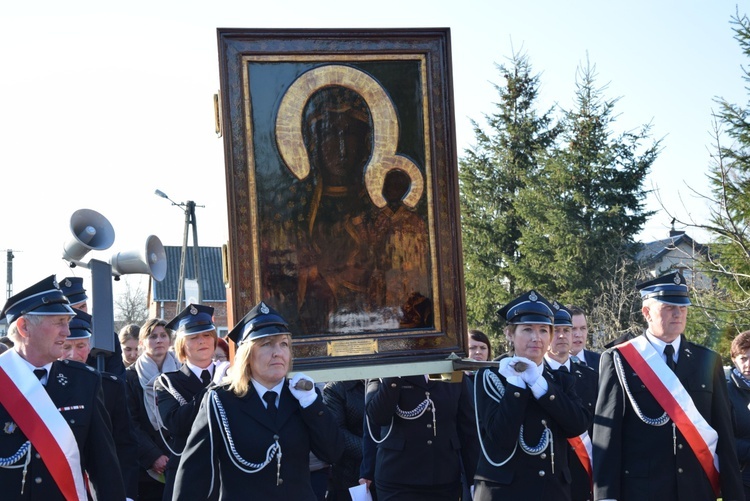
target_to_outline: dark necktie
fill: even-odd
[[[46,369],[34,369],[34,371],[33,371],[36,377],[41,381],[45,377],[47,373]]]
[[[562,372],[569,373],[569,369],[564,365],[561,365],[558,370]]]
[[[263,396],[263,398],[267,404],[267,410],[268,415],[272,418],[270,419],[275,422],[276,414],[277,414],[276,399],[277,393],[273,391],[267,391]]]
[[[671,344],[667,344],[664,349],[664,354],[666,358],[666,363],[669,368],[673,371],[675,370],[675,366],[674,355],[675,351],[673,346]]]
[[[204,387],[207,387],[211,381],[211,377],[210,373],[207,369],[203,369],[205,370],[202,370],[200,378],[202,382]]]

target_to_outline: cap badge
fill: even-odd
[[[68,384],[68,380],[66,376],[64,374],[60,373],[58,373],[57,378],[58,383],[63,386],[67,385]]]
[[[268,314],[270,311],[266,304],[262,302],[261,301],[260,308],[260,312],[264,314]]]
[[[17,425],[13,422],[12,421],[10,422],[6,422],[4,425],[3,431],[7,434],[11,434],[17,429]]]
[[[72,281],[71,283],[70,279],[65,279],[64,283],[62,284],[66,287],[71,287],[72,285]]]
[[[674,282],[676,285],[680,285],[681,281],[680,276],[679,274],[676,274],[674,278]]]
[[[560,310],[560,306],[558,302],[556,301],[555,300],[552,304],[552,305],[556,310]]]
[[[531,291],[529,295],[529,300],[533,302],[537,301],[538,299],[538,297],[534,291]]]
[[[198,311],[196,307],[195,306],[191,306],[190,310],[189,310],[191,315],[197,315]]]
[[[56,279],[53,279],[53,284],[55,288],[59,288],[59,285]]]

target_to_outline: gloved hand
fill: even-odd
[[[543,364],[538,366],[536,363],[526,358],[518,357],[520,361],[521,361],[527,364],[525,370],[521,373],[521,377],[524,381],[529,387],[533,386],[541,374],[541,372],[543,369]]]
[[[305,408],[312,404],[318,396],[315,390],[314,381],[308,376],[298,372],[293,378],[289,380],[289,388],[294,397],[299,401],[301,407]],[[295,389],[297,382],[302,379],[305,379],[313,383],[312,388],[308,390]]]
[[[521,373],[517,371],[514,366],[520,357],[505,357],[499,363],[499,373],[504,376],[507,382],[519,388],[525,388],[525,383],[521,377]]]

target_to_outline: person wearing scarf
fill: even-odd
[[[158,409],[156,405],[156,393],[154,389],[154,383],[158,376],[164,373],[178,370],[181,365],[176,356],[170,350],[172,335],[166,327],[167,323],[161,319],[152,318],[146,321],[139,332],[139,341],[143,351],[134,364],[126,369],[126,378],[129,410],[133,421],[134,430],[138,440],[138,457],[140,469],[139,480],[139,501],[161,501],[164,489],[164,477],[169,455],[167,444],[169,437],[168,431],[159,425]]]
[[[734,366],[730,371],[728,385],[728,392],[735,425],[734,432],[737,453],[741,471],[744,490],[746,499],[750,499],[750,331],[744,331],[735,337],[731,345],[731,356]]]

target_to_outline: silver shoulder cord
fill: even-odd
[[[482,437],[479,422],[477,399],[477,388],[479,377],[475,377],[474,386],[474,395],[475,419],[479,441],[483,455],[489,464],[496,467],[502,466],[508,462],[514,455],[519,444],[525,453],[532,455],[539,455],[550,446],[551,448],[552,473],[554,473],[554,458],[553,439],[551,431],[547,426],[544,420],[542,422],[545,428],[538,444],[533,447],[527,445],[523,437],[523,425],[520,426],[518,439],[511,454],[504,460],[500,462],[493,461],[489,456],[486,450]],[[488,396],[499,404],[505,394],[505,388],[499,377],[492,371],[489,369],[482,371],[482,381],[483,389]]]
[[[613,351],[613,359],[616,373],[621,384],[637,416],[646,424],[653,426],[664,426],[670,419],[666,411],[658,418],[650,418],[644,415],[634,398],[627,382],[624,376],[624,369],[620,355],[617,351]]]
[[[14,454],[8,457],[0,457],[0,467],[8,469],[12,469],[23,468],[21,488],[21,494],[23,494],[25,485],[25,480],[28,468],[31,458],[31,444],[28,440],[22,444],[18,451]],[[26,455],[24,462],[21,464],[15,464],[22,459]]]
[[[408,420],[414,420],[420,417],[429,409],[431,409],[433,421],[433,435],[436,436],[436,408],[434,402],[430,397],[430,393],[426,391],[426,399],[422,402],[414,409],[410,411],[403,411],[397,404],[395,414],[399,417]],[[386,440],[390,434],[393,428],[393,418],[392,416],[388,431],[385,436],[379,440],[374,437],[372,433],[369,421],[369,418],[365,412],[365,418],[368,431],[370,437],[375,443],[380,444]]]
[[[274,435],[274,443],[270,445],[266,452],[266,459],[261,463],[251,463],[240,456],[235,447],[225,410],[218,396],[215,391],[211,390],[210,395],[211,402],[215,417],[219,425],[221,434],[229,457],[237,468],[246,473],[251,474],[259,472],[269,464],[276,456],[277,464],[277,486],[281,484],[280,474],[282,453],[278,435]],[[211,447],[213,451],[213,440],[211,440]],[[211,439],[213,437],[212,430],[210,430]],[[213,482],[213,471],[212,473],[212,484]],[[209,428],[211,421],[209,418]]]
[[[168,442],[165,438],[162,429],[166,429],[161,418],[161,415],[158,408],[157,395],[154,391],[154,405],[156,410],[155,414],[156,414],[157,423],[159,426],[159,430],[158,430],[163,442],[167,448],[174,456],[178,457],[182,456],[182,452],[177,452],[171,448]],[[188,403],[184,397],[172,386],[171,380],[162,373],[158,378],[160,379],[164,387],[177,401],[180,406],[185,405]]]

